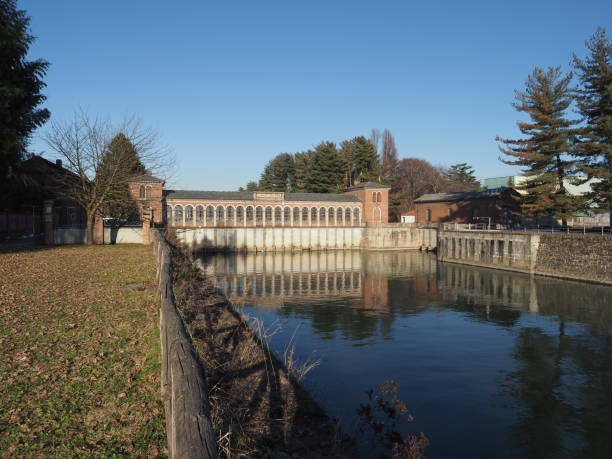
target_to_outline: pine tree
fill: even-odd
[[[306,176],[306,192],[331,193],[339,192],[343,187],[344,169],[345,171],[344,160],[337,150],[335,143],[324,141],[316,147],[312,158],[312,162]]]
[[[480,189],[480,184],[475,175],[473,168],[466,163],[457,163],[459,164],[452,165],[447,169],[442,174],[448,185],[449,191],[461,191],[476,190]]]
[[[265,168],[261,176],[259,185],[263,191],[282,191],[287,192],[291,191],[293,184],[293,178],[295,167],[294,157],[288,153],[281,153],[271,160]]]
[[[307,181],[308,172],[311,166],[314,153],[311,149],[307,151],[295,153],[294,158],[294,170],[292,191],[302,193],[306,191],[307,185],[306,181]]]
[[[563,76],[559,67],[551,68],[546,71],[537,67],[527,78],[525,92],[515,91],[517,103],[512,104],[518,111],[527,113],[531,117],[531,122],[517,122],[519,129],[527,138],[515,140],[497,138],[503,145],[499,146],[500,151],[512,159],[499,158],[504,164],[523,166],[527,181],[521,186],[527,193],[523,201],[523,207],[526,212],[535,216],[554,215],[561,217],[565,227],[568,218],[578,207],[576,199],[567,193],[563,181],[573,173],[574,161],[567,156],[571,151],[574,132],[572,128],[577,122],[565,118],[565,112],[573,100],[569,86],[572,75]]]
[[[353,145],[352,156],[353,168],[353,179],[358,179],[363,182],[368,181],[379,181],[381,173],[379,159],[376,148],[369,140],[362,136],[359,136],[352,139],[351,141]]]
[[[46,98],[41,92],[46,85],[42,80],[50,63],[43,60],[27,61],[26,56],[34,38],[29,32],[29,20],[24,11],[17,9],[15,0],[0,0],[0,178],[1,188],[13,188],[9,181],[13,181],[20,176],[19,168],[26,154],[26,148],[30,137],[34,130],[46,122],[50,115],[49,110],[37,108]],[[0,194],[5,197],[4,190],[0,190]]]
[[[585,196],[591,207],[600,212],[612,212],[612,41],[608,40],[604,29],[599,27],[593,36],[586,43],[589,54],[584,61],[579,58],[574,54],[573,63],[580,85],[576,92],[576,99],[579,112],[582,116],[585,125],[579,129],[579,141],[576,146],[575,151],[578,158],[578,168],[586,174],[587,180],[591,178],[595,179],[591,184],[592,191]]]

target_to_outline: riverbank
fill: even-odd
[[[159,301],[155,292],[155,266],[151,247],[134,245],[50,247],[20,244],[0,248],[0,451],[9,456],[162,456],[167,453],[163,411],[160,394]]]
[[[299,384],[299,378],[307,368],[291,365],[287,366],[272,354],[266,345],[265,337],[270,331],[259,327],[259,338],[240,315],[234,310],[225,297],[214,288],[205,276],[182,251],[173,248],[174,288],[177,306],[188,328],[199,360],[205,372],[210,391],[211,415],[220,454],[225,456],[274,457],[281,458],[292,457],[359,457],[353,441],[341,432],[336,422],[328,418],[324,411]],[[255,321],[250,324],[257,329],[260,323]]]

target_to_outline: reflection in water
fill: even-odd
[[[415,252],[376,252],[338,251],[283,254],[237,254],[202,258],[202,268],[230,300],[269,322],[281,318],[288,325],[275,344],[279,350],[299,325],[297,342],[304,357],[317,348],[323,365],[308,377],[315,396],[350,430],[354,409],[363,399],[363,391],[391,377],[400,383],[403,397],[417,417],[417,429],[424,430],[432,442],[426,456],[485,456],[518,457],[601,456],[610,452],[612,433],[612,366],[610,360],[610,338],[612,334],[612,288],[437,262],[434,256]]]

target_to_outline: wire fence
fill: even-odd
[[[612,235],[612,228],[609,226],[575,226],[555,226],[533,225],[520,225],[508,226],[479,224],[475,224],[461,225],[464,227],[457,229],[487,231],[508,231],[523,232],[546,233],[586,234]]]

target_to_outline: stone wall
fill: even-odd
[[[596,234],[571,234],[558,233],[554,234],[541,234],[535,272],[542,274],[592,281],[612,283],[612,236]]]
[[[434,249],[437,244],[437,230],[429,228],[420,228],[415,225],[398,224],[389,223],[385,224],[367,224],[363,229],[361,248],[376,249],[386,248],[389,249]]]

